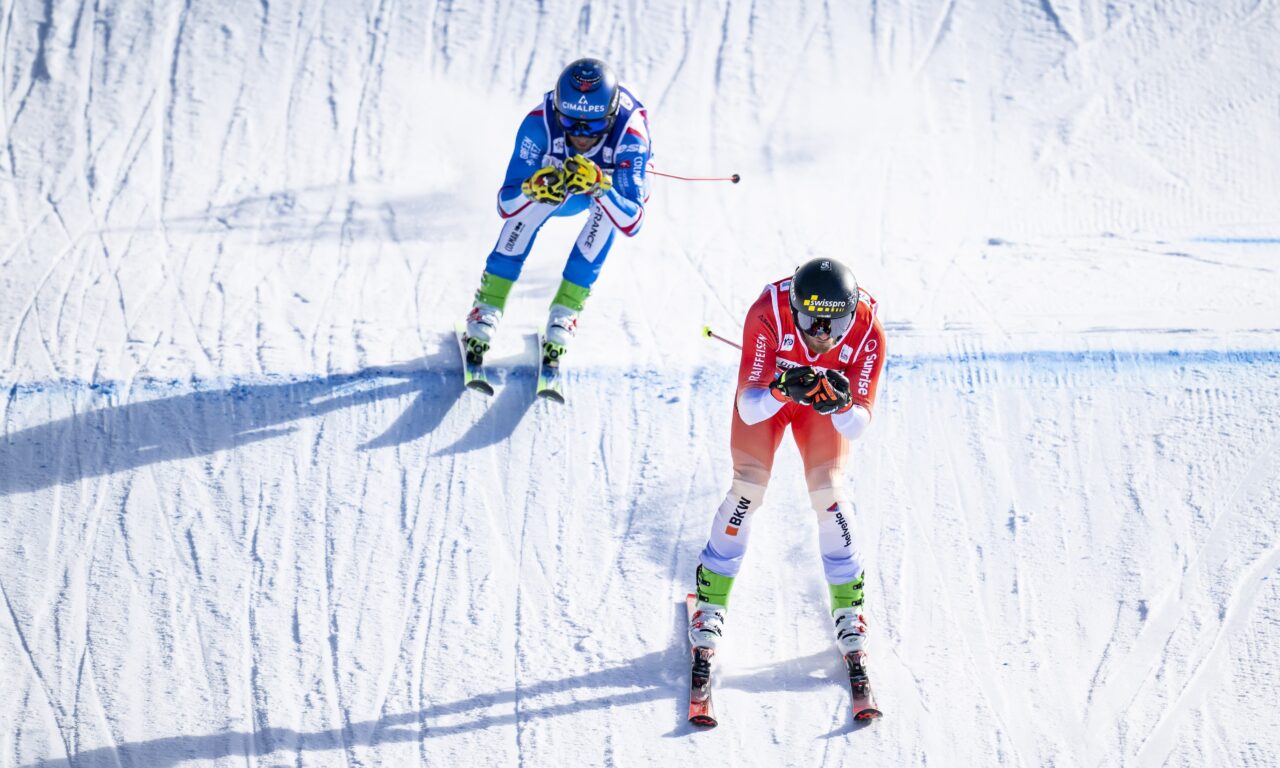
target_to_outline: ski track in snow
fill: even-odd
[[[603,548],[606,561],[618,564],[595,583],[601,593],[623,595],[636,592],[635,580],[644,585],[634,602],[643,611],[643,606],[661,604],[662,584],[679,584],[690,555],[677,553],[675,562],[667,554],[643,566],[616,543],[635,542],[637,546],[671,549],[669,527],[645,531],[637,515],[667,508],[673,500],[699,495],[699,508],[678,517],[683,521],[675,537],[694,550],[705,522],[698,513],[713,508],[721,489],[693,482],[687,475],[682,486],[670,487],[664,476],[671,469],[652,460],[653,439],[638,441],[633,449],[626,448],[625,437],[607,427],[602,415],[588,400],[575,401],[569,431],[583,432],[584,439],[566,441],[553,437],[551,446],[543,438],[532,440],[548,419],[555,421],[557,413],[542,403],[535,407],[528,390],[529,376],[516,369],[503,392],[520,395],[503,419],[518,418],[510,450],[488,445],[491,435],[479,437],[473,446],[463,445],[460,453],[445,424],[451,420],[473,424],[473,431],[499,428],[496,419],[485,423],[485,416],[496,411],[479,408],[475,398],[457,399],[445,405],[445,422],[427,437],[426,452],[440,457],[423,464],[402,454],[397,461],[402,467],[416,465],[432,476],[454,478],[447,487],[459,490],[443,492],[424,487],[425,493],[414,495],[434,499],[435,514],[421,513],[417,519],[433,521],[420,538],[415,531],[406,540],[406,546],[417,552],[418,542],[430,542],[430,551],[393,559],[397,565],[384,578],[370,580],[367,566],[353,561],[333,537],[341,531],[347,541],[371,543],[390,534],[405,535],[406,517],[398,504],[381,515],[371,538],[365,535],[366,517],[382,506],[368,488],[385,478],[375,461],[376,452],[404,452],[408,443],[368,450],[338,449],[324,444],[346,432],[346,438],[337,438],[347,446],[369,439],[351,426],[366,422],[369,408],[376,414],[372,421],[394,422],[400,409],[412,408],[411,400],[447,387],[446,379],[430,372],[414,374],[421,384],[390,398],[378,394],[382,381],[339,381],[336,385],[298,383],[278,388],[279,395],[247,395],[245,386],[159,398],[142,390],[142,400],[115,408],[145,407],[152,402],[155,409],[198,408],[189,417],[131,416],[130,419],[155,423],[203,421],[202,410],[223,414],[220,420],[245,423],[247,437],[262,429],[264,422],[252,412],[265,406],[267,411],[290,407],[286,402],[299,397],[291,388],[315,387],[307,398],[317,410],[294,417],[293,428],[312,435],[310,453],[296,459],[309,473],[321,472],[322,477],[298,478],[299,485],[312,483],[322,506],[299,521],[302,528],[316,525],[320,536],[322,572],[299,572],[297,583],[319,587],[324,619],[319,629],[327,670],[317,681],[324,701],[330,702],[330,730],[296,734],[281,733],[273,722],[271,706],[251,700],[246,724],[251,730],[226,738],[220,748],[208,747],[205,755],[213,760],[226,751],[228,756],[250,745],[259,752],[334,750],[360,764],[362,749],[369,744],[395,745],[408,711],[389,698],[401,663],[377,663],[376,659],[419,659],[425,675],[417,678],[418,691],[429,692],[438,689],[433,680],[442,670],[438,653],[452,654],[456,642],[446,626],[474,626],[489,621],[508,622],[496,647],[482,642],[488,653],[513,659],[514,669],[485,691],[458,691],[454,696],[440,697],[438,692],[419,700],[419,715],[413,720],[430,741],[432,738],[463,737],[469,739],[493,729],[513,728],[515,753],[529,759],[550,749],[553,754],[563,748],[542,745],[546,739],[563,740],[566,735],[548,725],[555,718],[570,718],[606,705],[613,711],[637,706],[673,717],[672,707],[663,703],[678,695],[679,677],[666,671],[666,687],[634,687],[647,673],[663,678],[664,665],[681,659],[679,644],[648,646],[658,653],[634,674],[620,675],[615,655],[601,653],[617,642],[591,633],[589,620],[596,607],[564,597],[578,585],[575,580],[561,581],[586,552],[572,542],[602,536],[589,549]],[[880,590],[886,603],[908,604],[916,601],[912,595],[932,595],[928,614],[938,613],[942,627],[965,626],[965,614],[955,606],[977,608],[985,616],[1002,616],[1002,606],[988,601],[998,593],[988,593],[986,583],[1003,580],[986,560],[1002,547],[1009,526],[999,517],[987,521],[986,515],[973,511],[977,488],[965,480],[976,468],[1001,466],[981,443],[951,444],[948,441],[928,441],[928,453],[895,453],[893,465],[886,470],[872,465],[865,481],[859,475],[859,510],[868,509],[874,518],[878,511],[903,505],[911,517],[909,529],[929,532],[917,547],[920,557],[911,580],[879,580]],[[759,558],[762,571],[756,578],[745,577],[742,588],[749,591],[754,580],[757,591],[742,592],[748,612],[779,618],[793,614],[809,614],[802,631],[787,627],[786,622],[768,621],[752,642],[739,638],[736,650],[748,658],[767,649],[792,649],[779,660],[791,659],[777,667],[761,663],[768,657],[762,655],[754,665],[749,661],[726,663],[725,699],[735,703],[735,710],[759,707],[760,717],[782,717],[790,723],[804,711],[791,709],[824,692],[832,714],[824,727],[835,734],[848,707],[838,681],[838,669],[828,651],[822,650],[819,615],[812,593],[798,600],[761,591],[759,584],[786,579],[790,568],[779,564],[804,562],[811,525],[802,532],[777,539],[782,524],[779,517],[797,512],[775,507],[770,517],[760,519],[761,530],[773,533],[760,543],[769,559]],[[973,372],[956,374],[957,361],[902,366],[885,384],[892,395],[886,404],[889,413],[902,401],[917,401],[910,393],[918,390],[936,393],[956,391],[962,401],[979,397],[978,406],[964,418],[974,423],[990,423],[997,428],[985,444],[998,449],[1002,444],[1025,444],[1026,437],[1018,437],[1029,425],[1016,417],[1013,421],[992,420],[991,404],[979,405],[994,395],[1004,399],[1023,393],[1017,400],[1070,397],[1076,391],[1089,390],[1082,382],[1120,379],[1120,385],[1150,388],[1152,382],[1171,377],[1176,380],[1198,381],[1206,375],[1223,383],[1213,386],[1250,388],[1246,371],[1261,371],[1263,376],[1276,377],[1274,361],[1260,367],[1247,359],[1231,362],[1210,357],[1184,365],[1183,361],[1131,366],[1125,359],[1108,359],[1103,355],[1091,362],[1074,364],[1078,367],[1074,379],[1059,376],[1059,368],[1014,359],[996,362],[983,380],[975,380]],[[942,651],[936,644],[930,653],[907,638],[926,636],[933,620],[904,614],[894,616],[896,639],[878,665],[888,684],[885,686],[888,701],[903,699],[909,690],[945,698],[952,686],[977,687],[983,704],[974,714],[987,712],[999,723],[995,740],[986,744],[982,753],[1016,762],[1036,762],[1045,753],[1031,740],[1025,717],[1038,708],[1015,687],[1007,687],[1009,658],[1002,637],[1011,625],[991,621],[987,630],[950,637],[951,652],[942,652],[958,669],[967,670],[955,681],[947,680],[958,673],[928,662]],[[293,607],[286,610],[286,617],[263,622],[261,613],[278,614],[275,592],[262,584],[271,562],[283,569],[291,558],[286,552],[264,551],[264,514],[280,515],[276,525],[301,509],[270,512],[263,485],[272,474],[270,466],[284,459],[293,463],[294,452],[271,449],[273,443],[290,439],[288,431],[251,444],[259,447],[256,461],[267,470],[260,480],[240,479],[244,492],[242,505],[244,520],[237,533],[247,570],[241,598],[244,621],[235,620],[243,633],[234,642],[257,660],[266,658],[256,648],[271,641],[259,634],[271,624],[295,625],[300,619]],[[462,500],[477,498],[458,477],[475,477],[457,464],[465,458],[492,471],[513,461],[557,464],[569,458],[575,466],[593,467],[591,488],[629,488],[635,496],[630,507],[610,490],[571,500],[560,489],[562,483],[574,484],[563,469],[541,479],[529,475],[506,478],[479,510]],[[1220,629],[1205,629],[1215,638],[1211,646],[1196,652],[1203,664],[1219,665],[1227,646],[1223,633],[1244,631],[1261,583],[1276,568],[1274,546],[1247,560],[1227,605],[1230,607]],[[409,641],[416,631],[393,618],[402,600],[374,600],[369,606],[388,614],[377,620],[391,631],[394,640],[372,657],[356,652],[366,642],[359,627],[372,619],[342,596],[355,593],[369,598],[378,591],[401,586],[425,597],[425,608],[411,608],[404,620],[421,627],[421,645]],[[670,395],[663,397],[676,410],[668,415],[679,426],[682,422],[703,422],[700,426],[679,427],[693,436],[725,429],[723,408],[718,415],[694,417],[694,414],[716,414],[720,394],[698,394],[693,387],[664,385]],[[1240,500],[1251,493],[1266,492],[1277,471],[1270,448],[1277,439],[1255,450],[1252,469],[1246,469],[1230,495],[1221,502],[1224,513],[1254,509]],[[485,580],[518,578],[518,585],[508,581],[507,588],[515,587],[512,602],[503,601],[505,618],[476,615],[460,622],[449,618],[456,611],[472,613],[473,599],[451,599],[452,590],[491,589]],[[1168,658],[1168,641],[1176,633],[1186,632],[1188,618],[1162,618],[1157,608],[1145,622],[1165,641],[1152,643],[1142,640],[1147,630],[1137,636],[1132,661],[1178,666],[1180,659]],[[941,486],[937,487],[933,503],[914,495],[895,503],[896,486],[908,476],[906,468],[928,460],[930,453],[939,452]],[[184,537],[166,519],[157,520],[169,554],[165,559],[175,565],[185,563],[194,578],[185,585],[197,594],[215,589],[190,583],[202,581],[207,568],[199,555],[184,556],[184,549],[198,551],[198,545],[178,546]],[[462,542],[492,542],[493,548],[483,559],[514,562],[509,576],[489,575],[479,585],[467,586],[473,566],[459,548]],[[570,650],[591,660],[580,665],[588,681],[604,665],[599,683],[614,692],[605,699],[585,688],[582,695],[572,694],[582,684],[581,678],[548,675],[547,662],[572,663],[563,653]],[[1089,720],[1104,723],[1123,723],[1129,719],[1127,704],[1123,711],[1111,707],[1112,695],[1090,692]],[[1156,732],[1141,737],[1144,750],[1171,748],[1164,722],[1176,722],[1186,705],[1168,701]],[[1079,679],[1090,682],[1082,690],[1124,686],[1125,671],[1140,666],[1129,662],[1114,667],[1122,673],[1097,676],[1093,666],[1082,666]],[[529,644],[530,624],[562,628],[564,648],[549,659],[546,638]],[[260,678],[262,661],[252,661],[242,674],[250,690],[260,691],[256,695],[272,698],[271,690],[281,683]],[[158,490],[169,485],[163,478],[166,466],[182,467],[201,455],[175,461],[162,457],[142,465]],[[47,403],[50,400],[85,396],[82,387],[49,388],[46,392],[24,395],[19,403]],[[621,395],[630,390],[605,383],[609,380],[581,371],[574,382],[576,391],[602,385],[606,392]],[[645,429],[651,394],[629,401],[627,421]],[[583,525],[597,508],[621,510],[603,530],[591,533]],[[176,742],[124,745],[118,749],[161,758]],[[724,370],[697,375],[698,389],[723,390],[727,383]],[[348,455],[356,471],[347,470],[341,479],[320,468],[330,465],[329,455]],[[1183,698],[1204,690],[1203,671],[1193,667],[1181,684],[1185,691]],[[1219,549],[1220,532],[1231,521],[1220,517],[1200,545],[1207,551]],[[85,426],[59,426],[74,433],[92,431],[96,408],[73,417]],[[21,432],[10,433],[17,446],[6,456],[6,466],[34,440]],[[826,668],[816,680],[826,679],[829,691],[798,685],[813,669]],[[974,543],[955,552],[931,543],[940,533],[944,540]],[[155,556],[134,551],[129,557],[135,577],[143,575],[138,565]],[[234,638],[217,631],[217,640],[197,643],[198,648],[221,647]],[[178,510],[191,504],[158,505],[161,517],[185,514]],[[1015,561],[1007,577],[1019,582],[1031,578]],[[89,470],[82,457],[64,454],[63,462]],[[1033,532],[1039,506],[1014,500],[1014,509],[1031,507]],[[522,513],[501,502],[503,499],[526,498]],[[225,475],[208,475],[205,483],[216,487],[229,480]],[[1216,571],[1226,565],[1209,562],[1188,572]],[[367,701],[366,715],[356,714],[352,696]],[[595,459],[573,455],[580,447],[594,446]],[[334,397],[349,399],[338,409],[320,405]],[[786,704],[786,690],[808,697],[792,704]],[[914,686],[893,686],[904,673],[915,680]],[[1054,647],[1071,636],[1034,640]],[[126,535],[120,542],[128,553],[139,545]],[[1272,395],[1259,404],[1274,412],[1278,406]],[[701,448],[713,464],[724,459],[717,458],[713,447]],[[202,400],[208,403],[183,407],[171,400]],[[778,490],[795,495],[797,482],[784,483]],[[1115,645],[1116,629],[1108,629],[1105,648]],[[280,531],[275,547],[290,542],[288,531]],[[1197,414],[1212,414],[1220,406],[1208,403]],[[782,703],[757,694],[767,691],[783,696]],[[439,755],[424,742],[420,756]],[[1105,473],[1123,481],[1124,467]],[[1105,562],[1095,564],[1107,577],[1113,570]],[[1130,702],[1147,684],[1135,687],[1125,700]],[[672,631],[667,620],[661,621],[663,639]],[[1016,465],[1020,461],[1015,450],[1004,461]],[[649,382],[662,381],[661,373],[644,375]],[[1054,682],[1070,689],[1070,676]],[[1052,576],[1051,581],[1072,582],[1072,577]],[[530,526],[547,529],[543,534],[532,535]],[[406,656],[395,648],[418,648]],[[769,739],[786,741],[787,737],[775,732]],[[495,507],[515,517],[495,516]],[[877,525],[893,527],[892,516]],[[874,490],[883,485],[888,489],[888,497]],[[116,483],[101,477],[105,490]],[[625,642],[644,642],[644,633]],[[1021,470],[1039,474],[1032,463]],[[303,638],[290,639],[304,647],[309,644]],[[699,469],[713,470],[701,462],[693,463]],[[120,530],[125,533],[138,522],[126,524]],[[217,561],[235,562],[225,553]],[[84,441],[68,440],[65,445],[81,445]],[[137,494],[136,482],[125,497]],[[470,712],[479,718],[459,721]],[[216,680],[208,668],[202,677]],[[351,490],[351,496],[338,492],[338,487]],[[950,514],[938,508],[939,503],[951,508]],[[337,520],[356,515],[339,527]],[[365,679],[357,688],[350,687],[358,679]],[[355,668],[366,671],[352,678]],[[737,690],[756,692],[744,697]],[[1091,418],[1105,420],[1106,412]],[[443,463],[435,470],[430,469],[436,461]],[[926,664],[914,673],[910,667]],[[547,510],[560,510],[553,518]]]
[[[717,4],[377,3],[358,10],[308,1],[118,5],[53,1],[8,5],[0,16],[0,388],[0,599],[0,766],[687,764],[715,760],[746,764],[1269,765],[1279,751],[1280,341],[1276,153],[1257,137],[1276,135],[1280,8],[1251,0],[1154,7],[1048,0],[995,11],[949,0]],[[846,256],[880,303],[891,350],[874,426],[854,448],[848,478],[868,574],[873,670],[885,719],[867,727],[852,725],[797,454],[784,446],[740,576],[721,657],[720,728],[697,733],[684,722],[684,599],[711,516],[732,478],[728,443],[736,352],[698,337],[703,322],[731,338],[760,286],[819,254]],[[533,397],[534,334],[580,222],[549,222],[512,298],[494,353],[495,398],[459,391],[451,324],[464,313],[499,224],[490,207],[516,124],[567,61],[585,52],[609,59],[649,108],[657,169],[692,175],[743,174],[740,186],[654,181],[643,233],[615,243],[575,340],[566,408]]]

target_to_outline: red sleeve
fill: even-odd
[[[745,389],[767,387],[772,383],[776,369],[776,354],[778,334],[774,318],[773,299],[770,291],[766,289],[750,309],[744,324],[741,356],[738,377],[738,393]]]
[[[879,319],[873,315],[868,332],[844,372],[849,380],[851,392],[851,402],[871,411],[876,397],[878,382],[884,363],[886,352],[884,331]]]

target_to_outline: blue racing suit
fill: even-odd
[[[588,289],[596,280],[613,242],[616,230],[633,237],[641,228],[648,191],[646,172],[651,151],[646,109],[625,87],[620,87],[618,112],[609,133],[586,153],[578,153],[569,143],[553,111],[553,91],[545,94],[542,105],[529,113],[521,123],[502,188],[498,191],[497,208],[505,223],[494,248],[486,262],[486,272],[515,282],[540,228],[552,216],[572,216],[587,211],[589,216],[575,243],[562,274],[565,280]],[[612,189],[598,199],[587,195],[571,195],[560,205],[531,201],[521,191],[522,182],[540,168],[553,165],[561,168],[568,157],[582,154],[612,177]]]

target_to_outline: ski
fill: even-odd
[[[463,379],[465,387],[482,393],[486,395],[494,395],[493,385],[488,381],[487,374],[482,364],[471,359],[466,348],[466,325],[460,322],[455,325],[455,330],[463,365]]]
[[[852,707],[853,717],[855,721],[865,722],[880,718],[883,714],[877,706],[866,669],[866,654],[862,650],[844,655],[844,660],[849,679],[852,695]]]
[[[560,403],[565,403],[562,376],[559,365],[548,365],[543,354],[543,346],[546,340],[544,334],[539,332],[537,351],[539,363],[538,374],[536,382],[536,393],[538,397],[545,398]]]
[[[711,663],[715,649],[705,648],[691,648],[691,672],[689,696],[688,721],[694,725],[706,727],[715,727],[717,723],[713,705],[711,682]],[[691,624],[695,613],[696,595],[691,593],[686,596],[687,613]]]

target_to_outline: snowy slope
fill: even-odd
[[[1273,765],[1280,743],[1280,272],[1280,10],[1275,2],[803,3],[77,3],[20,1],[0,6],[0,521],[0,766],[603,764],[892,765]],[[696,734],[683,723],[683,594],[726,483],[735,351],[698,338],[703,322],[731,336],[762,285],[818,253],[845,258],[883,307],[891,355],[873,429],[855,446],[849,474],[868,571],[875,674],[886,719],[854,730],[827,619],[812,518],[794,448],[784,447],[735,597],[723,653],[722,727]],[[570,58],[603,55],[649,106],[659,170],[744,176],[740,186],[656,180],[643,233],[616,245],[580,325],[566,409],[532,398],[533,341],[578,222],[551,222],[529,261],[495,349],[499,390],[493,401],[458,392],[452,323],[464,313],[499,224],[491,206],[516,124]]]

